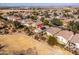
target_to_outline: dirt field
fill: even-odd
[[[14,51],[28,50],[26,49],[31,48],[35,48],[37,50],[38,54],[42,55],[43,54],[47,55],[45,54],[50,54],[57,55],[55,54],[60,55],[64,55],[62,54],[67,55],[71,55],[73,54],[65,50],[64,49],[57,46],[54,46],[52,47],[47,44],[43,42],[38,42],[40,41],[35,40],[32,38],[24,34],[14,34],[10,35],[0,35],[0,44],[2,44],[6,45],[3,49],[8,52],[10,53]]]

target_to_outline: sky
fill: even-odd
[[[14,6],[79,6],[79,3],[0,3],[0,7],[9,6],[7,7],[11,6],[9,7]]]

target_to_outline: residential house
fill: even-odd
[[[46,32],[48,36],[52,36],[59,32],[60,31],[62,30],[56,27],[49,27],[51,28],[47,28],[46,31]]]
[[[63,30],[61,31],[54,36],[56,36],[59,43],[62,44],[67,44],[67,43],[73,36],[73,32],[71,31],[65,30]]]
[[[32,27],[41,28],[43,25],[41,21],[39,20],[37,20],[32,23]]]
[[[20,17],[12,16],[8,16],[7,19],[11,21],[18,21],[22,19]]]
[[[15,17],[13,16],[9,16],[6,18],[10,21],[16,21]]]
[[[69,41],[75,44],[76,48],[78,48],[79,50],[79,34],[75,34],[71,40]]]
[[[22,24],[28,27],[30,27],[33,23],[34,22],[30,19],[25,19],[27,20],[22,20],[21,23]]]
[[[75,54],[79,54],[79,34],[77,34],[73,35],[73,36],[67,43],[65,47],[65,48]]]
[[[33,25],[31,26],[37,28],[33,31],[36,33],[39,33],[43,31],[43,29],[42,31],[43,26],[42,22],[40,20],[35,22],[32,24]]]

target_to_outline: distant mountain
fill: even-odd
[[[0,3],[0,7],[34,7],[41,6],[39,7],[43,6],[41,7],[46,6],[55,6],[62,7],[67,6],[78,7],[79,5],[79,3]]]

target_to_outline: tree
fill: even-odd
[[[30,18],[32,16],[28,15],[27,14],[27,18]]]
[[[10,15],[14,15],[14,12],[7,12],[7,15],[12,16]]]
[[[43,23],[44,25],[48,25],[50,27],[53,25],[51,24],[50,23],[48,20],[43,20]]]
[[[32,13],[35,15],[39,15],[39,13],[38,12],[34,10]]]
[[[77,18],[79,19],[79,15]]]
[[[0,13],[0,16],[4,14],[2,13]]]
[[[40,20],[43,22],[45,19],[45,17],[42,17]]]
[[[58,16],[59,15],[55,12],[54,11],[54,16]]]
[[[52,36],[54,37],[50,36],[49,37],[47,42],[49,45],[53,45],[57,44],[57,40],[56,37]]]
[[[8,21],[7,17],[5,16],[6,17],[0,16],[0,19],[3,19],[4,21]]]
[[[58,26],[62,26],[63,24],[63,23],[60,19],[54,18],[55,19],[51,20],[52,24]]]
[[[79,22],[75,22],[75,26],[76,24],[78,31],[79,29]]]
[[[68,29],[74,32],[74,35],[79,29],[79,22],[70,21],[67,27]]]
[[[76,25],[75,24],[72,26],[72,30],[74,33],[74,35],[77,31],[78,30]]]
[[[38,19],[37,16],[31,16],[31,19],[36,20]]]
[[[45,20],[43,21],[44,25],[48,25],[49,23],[49,21],[47,20]]]
[[[46,18],[49,18],[50,15],[49,15],[48,11],[45,11],[44,14]]]
[[[71,10],[69,9],[64,9],[65,12],[68,13],[66,12],[71,12]]]
[[[25,27],[23,25],[22,26],[20,22],[16,21],[14,21],[13,24],[16,29],[23,28]]]

